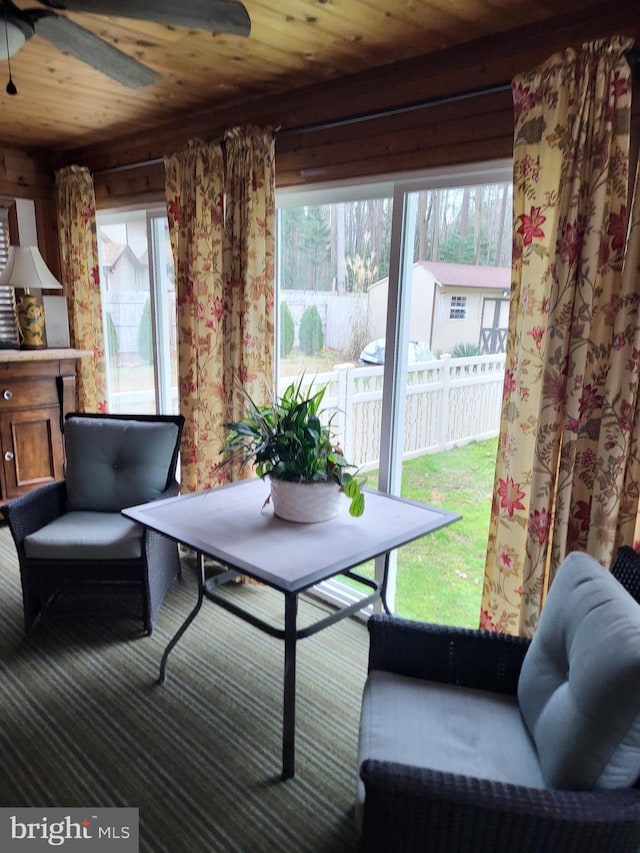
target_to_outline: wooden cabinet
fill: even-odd
[[[39,486],[64,477],[64,456],[62,434],[62,423],[65,413],[76,408],[75,380],[77,359],[89,354],[83,351],[62,349],[32,351],[0,351],[0,504]]]

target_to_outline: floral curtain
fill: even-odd
[[[210,487],[213,481],[218,452],[222,441],[221,424],[225,422],[224,345],[224,282],[223,257],[224,232],[223,203],[223,153],[220,145],[191,141],[184,150],[165,159],[165,186],[170,237],[174,259],[177,311],[179,406],[185,420],[181,452],[181,484],[184,491],[194,491]]]
[[[625,349],[628,359],[624,366],[618,361],[618,368],[624,367],[623,376],[618,380],[621,387],[625,385],[631,386],[633,378],[636,383],[636,394],[635,407],[628,400],[621,409],[621,420],[624,426],[623,435],[625,439],[630,431],[630,439],[628,443],[628,457],[623,488],[620,494],[616,491],[613,496],[619,499],[617,545],[632,545],[636,550],[640,550],[640,396],[637,392],[640,385],[640,309],[635,319],[635,335],[620,324],[619,335],[624,335]],[[640,299],[640,161],[637,169],[623,271],[622,298],[629,304],[636,304]],[[627,445],[623,443],[620,451],[627,451]]]
[[[107,411],[106,374],[103,332],[94,190],[92,177],[88,169],[77,166],[70,166],[57,171],[56,177],[62,282],[68,305],[71,344],[76,348],[93,352],[93,358],[79,359],[77,382],[78,407],[80,411]]]
[[[191,142],[183,151],[165,159],[166,198],[170,232],[176,272],[180,409],[186,418],[181,457],[181,484],[185,491],[203,490],[233,478],[237,472],[218,468],[225,435],[224,425],[239,414],[235,385],[241,381],[259,403],[265,392],[265,380],[272,381],[274,265],[274,146],[271,132],[250,129],[229,131],[225,137],[226,161],[221,145]]]
[[[226,185],[225,218],[227,240],[225,258],[226,286],[225,345],[225,388],[235,390],[228,402],[226,421],[236,421],[242,417],[243,405],[238,386],[239,380],[255,400],[263,399],[265,391],[265,379],[270,385],[273,375],[275,232],[275,173],[273,136],[271,131],[250,127],[245,129],[233,128],[225,134],[226,162]],[[241,472],[235,471],[232,476],[239,476]]]
[[[636,333],[638,297],[633,288],[622,289],[622,274],[627,218],[628,162],[631,87],[630,71],[623,53],[632,43],[619,38],[584,45],[581,51],[553,57],[538,70],[514,79],[515,130],[514,143],[514,235],[511,302],[501,425],[480,626],[493,630],[530,636],[535,630],[547,587],[566,552],[587,550],[608,566],[615,546],[620,491],[624,488],[625,467],[637,384]]]

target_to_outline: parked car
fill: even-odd
[[[385,338],[379,338],[368,343],[361,353],[359,358],[360,362],[367,364],[380,365],[384,364],[385,354]],[[436,356],[432,353],[426,341],[410,341],[408,347],[408,361],[410,364],[425,361],[436,360]]]

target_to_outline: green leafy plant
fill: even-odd
[[[343,489],[350,501],[349,512],[354,516],[363,515],[365,499],[361,489],[361,478],[348,470],[356,467],[347,462],[339,445],[333,441],[331,426],[322,424],[320,418],[322,401],[326,392],[326,386],[316,391],[311,388],[306,392],[302,391],[302,376],[297,384],[290,384],[279,399],[269,392],[269,404],[257,405],[243,387],[245,415],[240,421],[225,424],[227,435],[222,452],[224,465],[232,461],[254,465],[256,474],[263,479],[267,476],[285,481],[306,482],[334,481]]]
[[[455,345],[451,351],[451,356],[454,358],[472,357],[480,354],[478,345],[470,342],[465,343],[460,343]]]

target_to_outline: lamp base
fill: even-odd
[[[33,294],[25,294],[21,299],[17,306],[17,316],[22,338],[21,349],[36,349],[45,348],[46,344],[44,335],[45,331],[44,316],[43,306]]]

